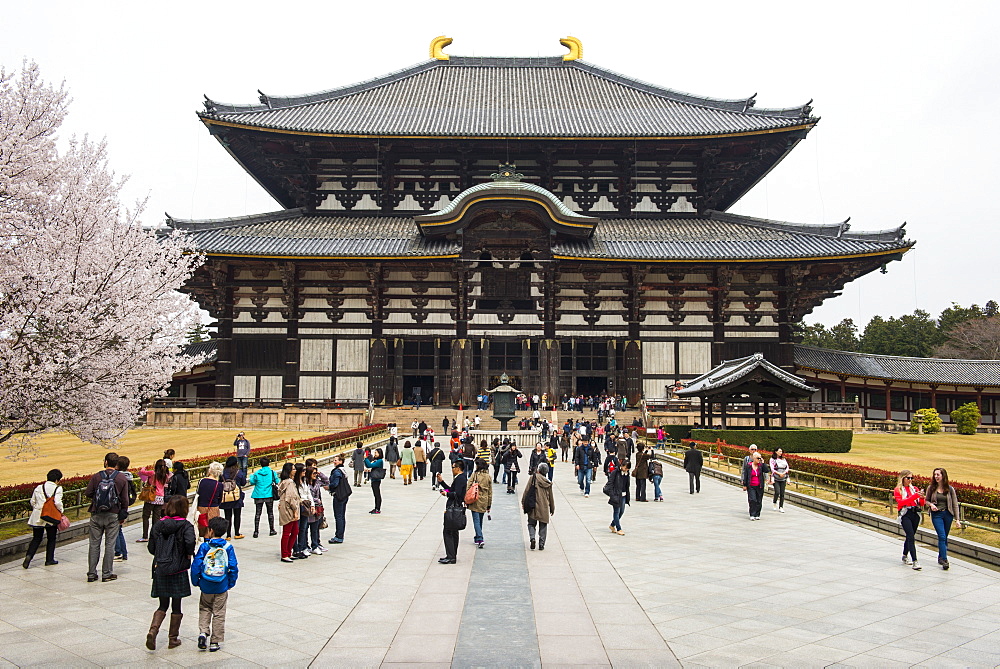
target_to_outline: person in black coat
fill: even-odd
[[[609,456],[605,464],[605,469],[608,474],[608,483],[606,487],[609,494],[608,504],[612,506],[613,512],[612,523],[608,526],[612,532],[620,535],[624,535],[620,522],[621,518],[625,511],[625,507],[630,503],[629,490],[629,473],[630,463],[628,459],[624,458],[619,461],[615,456]]]
[[[703,454],[697,449],[695,444],[692,441],[689,448],[685,453],[683,462],[683,466],[689,477],[689,481],[690,495],[696,492],[700,493],[700,476],[703,465]]]
[[[446,457],[438,443],[434,443],[432,448],[427,456],[429,464],[432,481],[432,489],[436,490],[440,484],[440,476],[443,470],[443,463]]]
[[[451,464],[454,478],[450,485],[445,485],[441,474],[437,474],[437,480],[443,487],[441,494],[447,498],[445,512],[445,520],[443,535],[446,553],[445,557],[439,559],[440,564],[455,564],[457,560],[457,552],[460,530],[449,528],[449,509],[455,514],[455,509],[461,510],[464,516],[465,505],[464,501],[467,487],[468,477],[464,470],[464,460],[457,460]]]

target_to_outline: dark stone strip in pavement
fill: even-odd
[[[452,664],[454,668],[481,667],[541,667],[521,524],[525,520],[519,505],[520,495],[506,495],[504,485],[494,485],[492,521],[484,520],[485,549],[478,550],[472,570]],[[474,536],[470,511],[468,527],[462,534],[466,543]]]

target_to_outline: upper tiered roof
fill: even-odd
[[[755,108],[755,97],[726,100],[690,95],[634,79],[580,60],[565,60],[561,57],[495,58],[453,56],[446,60],[434,59],[364,82],[309,95],[291,96],[260,95],[261,104],[225,104],[206,98],[202,120],[207,124],[316,135],[382,137],[671,138],[749,135],[807,129],[817,122],[808,103],[785,109]]]
[[[797,368],[821,372],[830,372],[838,375],[884,381],[889,380],[907,382],[988,387],[1000,387],[1000,360],[974,360],[891,356],[841,351],[802,345],[794,345],[794,361]]]

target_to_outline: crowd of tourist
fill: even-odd
[[[195,509],[190,511],[188,473],[171,448],[162,458],[140,469],[135,483],[127,456],[107,453],[103,468],[91,477],[84,494],[90,501],[88,582],[117,580],[113,562],[129,560],[122,528],[134,503],[142,502],[142,536],[151,557],[151,595],[157,602],[145,645],[155,651],[159,629],[169,615],[167,648],[181,646],[182,600],[200,587],[198,649],[216,651],[224,639],[228,591],[235,586],[239,571],[233,541],[242,539],[242,513],[247,491],[255,506],[253,538],[259,538],[261,517],[266,510],[269,536],[276,536],[274,504],[281,532],[277,559],[286,564],[327,553],[320,532],[328,528],[326,500],[333,512],[334,532],[328,544],[345,542],[347,504],[354,488],[369,486],[372,494],[372,515],[382,514],[384,481],[398,478],[404,487],[430,479],[431,490],[445,497],[442,564],[457,564],[460,532],[466,528],[466,511],[471,512],[476,547],[485,549],[484,519],[491,519],[494,485],[505,485],[507,494],[517,494],[523,468],[528,473],[519,502],[527,520],[530,550],[544,550],[555,503],[552,486],[557,462],[571,463],[581,496],[588,498],[599,468],[606,477],[601,489],[611,507],[609,530],[623,536],[622,520],[631,502],[663,502],[663,465],[639,433],[640,425],[617,426],[614,397],[597,404],[597,420],[568,419],[558,428],[534,413],[523,428],[537,430],[538,440],[525,455],[512,435],[477,440],[473,433],[481,420],[442,421],[445,444],[424,421],[413,420],[410,438],[401,439],[396,425],[391,425],[385,449],[358,442],[351,453],[334,455],[328,477],[313,457],[301,463],[285,462],[277,473],[263,456],[251,474],[246,456],[232,455],[224,463],[211,462],[193,489]],[[937,468],[927,489],[915,488],[911,471],[903,470],[893,492],[904,537],[902,562],[919,571],[914,537],[926,509],[938,536],[938,564],[948,570],[948,538],[952,525],[961,522],[957,495],[944,468]],[[69,524],[63,512],[62,472],[54,468],[33,491],[28,524],[33,532],[22,566],[28,569],[39,547],[46,540],[45,566],[55,565],[56,532]],[[752,444],[743,462],[740,479],[747,496],[750,520],[759,520],[768,484],[771,488],[773,511],[784,513],[786,487],[793,470],[780,447],[767,458]],[[699,493],[704,456],[693,442],[682,457],[691,495]],[[248,451],[249,443],[241,432],[235,444],[238,453]],[[667,436],[661,427],[656,432],[656,445],[663,445]],[[443,474],[447,460],[451,474],[449,482]]]

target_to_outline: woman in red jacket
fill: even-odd
[[[897,504],[898,520],[905,533],[902,562],[907,565],[912,565],[913,570],[920,570],[915,549],[915,534],[921,520],[921,515],[920,511],[926,501],[921,490],[913,486],[913,474],[908,470],[902,470],[899,474],[898,482],[892,493]]]

